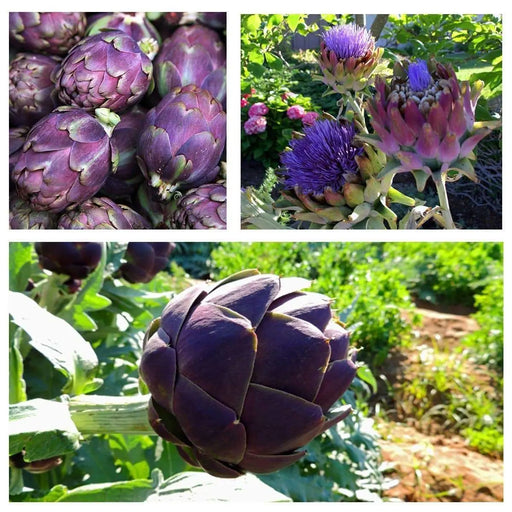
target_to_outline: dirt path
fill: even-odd
[[[430,434],[424,430],[417,430],[415,422],[399,422],[378,420],[376,427],[383,438],[380,442],[383,458],[391,467],[388,475],[399,480],[398,485],[386,491],[385,496],[406,501],[418,501],[427,502],[447,501],[480,502],[503,501],[503,460],[485,456],[469,448],[462,437],[451,434],[441,433],[439,428]],[[417,333],[418,344],[408,353],[397,354],[394,362],[392,357],[384,371],[391,384],[402,383],[410,379],[422,371],[418,359],[428,365],[428,352],[434,344],[446,352],[456,347],[462,336],[479,328],[478,324],[467,315],[456,315],[427,309],[419,308],[417,312],[423,315],[423,322]],[[417,357],[420,351],[424,352],[427,360]]]

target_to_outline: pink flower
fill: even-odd
[[[241,100],[241,106],[242,108],[247,106],[249,104],[248,100],[244,97],[242,97]]]
[[[244,129],[246,134],[250,135],[264,132],[266,130],[267,120],[265,116],[260,115],[256,115],[249,118],[244,124]]]
[[[299,95],[296,95],[298,94],[289,91],[285,91],[281,96],[281,98],[283,101],[287,101],[290,98],[294,98]]]
[[[252,105],[249,109],[249,117],[258,116],[262,116],[266,115],[269,111],[269,108],[262,102],[257,102]]]
[[[296,105],[289,107],[287,111],[287,115],[289,119],[302,119],[305,113],[305,109],[301,106],[299,105]]]
[[[319,116],[320,115],[316,112],[312,111],[310,112],[306,112],[302,118],[302,122],[304,126],[309,126],[313,125]]]

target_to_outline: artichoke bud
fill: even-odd
[[[365,201],[365,188],[363,185],[355,183],[345,183],[343,187],[343,193],[347,203],[350,207],[355,207]]]

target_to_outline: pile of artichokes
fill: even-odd
[[[226,77],[225,13],[151,13],[151,19],[144,13],[11,12],[9,16],[10,56],[9,83],[9,121],[10,228],[20,229],[226,229],[225,201]]]

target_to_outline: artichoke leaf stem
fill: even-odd
[[[357,97],[348,89],[339,101],[340,107],[337,118],[339,120],[344,117],[347,117],[347,113],[351,111],[353,115],[353,120],[359,132],[363,134],[368,134],[368,130],[367,130],[364,112],[362,106],[362,99]]]
[[[77,395],[68,399],[68,405],[72,420],[82,435],[105,434],[115,433],[124,434],[155,435],[155,431],[151,427],[148,420],[148,406],[150,395],[120,396],[90,395]]]
[[[442,216],[445,222],[445,229],[456,229],[456,227],[451,214],[447,192],[446,187],[446,172],[440,171],[432,172],[432,178],[434,182],[438,196]]]

